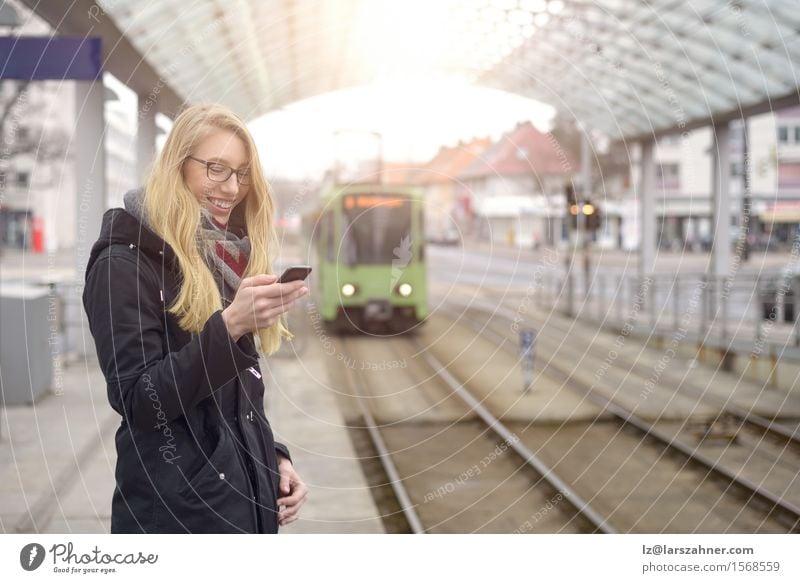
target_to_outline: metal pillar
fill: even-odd
[[[137,178],[139,184],[143,184],[148,174],[155,155],[156,137],[156,121],[155,123],[156,109],[155,104],[151,102],[147,96],[138,94],[137,139]]]
[[[75,82],[75,113],[76,123],[73,144],[78,212],[77,217],[77,228],[76,263],[78,280],[83,282],[85,269],[92,245],[98,238],[103,215],[106,205],[105,155],[104,132],[104,101],[105,93],[101,77],[93,82]]]
[[[577,228],[578,240],[577,238],[578,250],[582,252],[583,274],[584,281],[583,286],[585,299],[588,301],[590,292],[590,276],[591,272],[590,257],[588,248],[590,241],[587,225],[587,218],[583,211],[584,205],[592,199],[592,168],[591,141],[587,130],[584,126],[581,130],[581,170],[582,180],[581,195],[578,201]]]
[[[740,235],[741,241],[741,257],[742,261],[748,261],[750,253],[750,243],[749,234],[755,231],[754,219],[751,210],[750,156],[749,151],[749,127],[748,118],[743,118],[742,123],[742,185],[741,208],[741,216],[740,221],[741,231]]]
[[[713,239],[711,265],[711,274],[715,276],[722,276],[727,273],[730,263],[730,222],[731,218],[730,207],[730,128],[728,123],[711,126],[714,133],[714,141],[712,149],[713,163],[712,207],[713,217]]]
[[[641,142],[641,173],[638,196],[639,200],[640,223],[639,227],[640,233],[639,274],[642,278],[655,270],[655,249],[656,227],[655,204],[655,170],[654,151],[655,141],[652,139]]]
[[[588,238],[586,235],[586,220],[582,210],[584,203],[588,202],[591,197],[592,186],[591,182],[592,172],[591,147],[590,139],[585,128],[581,128],[581,187],[580,194],[577,198],[578,208],[576,242],[579,249],[585,243]]]

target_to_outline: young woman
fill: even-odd
[[[275,442],[263,405],[264,385],[258,357],[276,352],[283,337],[292,338],[280,318],[308,290],[302,282],[279,284],[271,273],[277,240],[273,227],[274,204],[252,138],[241,119],[220,105],[195,105],[179,114],[143,190],[128,192],[124,209],[110,209],[103,217],[101,235],[90,252],[83,300],[112,407],[122,416],[116,436],[117,461],[111,525],[112,533],[146,532],[273,533],[295,519],[308,491],[294,470],[286,447]]]

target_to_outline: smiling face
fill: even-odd
[[[246,198],[249,186],[241,185],[235,172],[224,182],[219,182],[209,179],[206,164],[199,162],[193,158],[221,164],[239,171],[246,169],[250,161],[245,143],[230,130],[213,129],[195,147],[191,158],[186,159],[183,165],[183,177],[189,189],[203,207],[207,208],[217,222],[224,225],[228,222],[232,209]]]

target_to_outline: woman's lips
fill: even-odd
[[[212,206],[221,212],[225,212],[229,211],[233,208],[235,200],[232,200],[210,197],[206,196],[207,200],[211,203]]]

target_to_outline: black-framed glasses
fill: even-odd
[[[250,184],[250,169],[248,168],[237,170],[221,163],[204,160],[191,156],[186,157],[205,165],[207,170],[207,176],[211,181],[223,183],[227,181],[234,172],[237,176],[238,184],[245,186]]]

